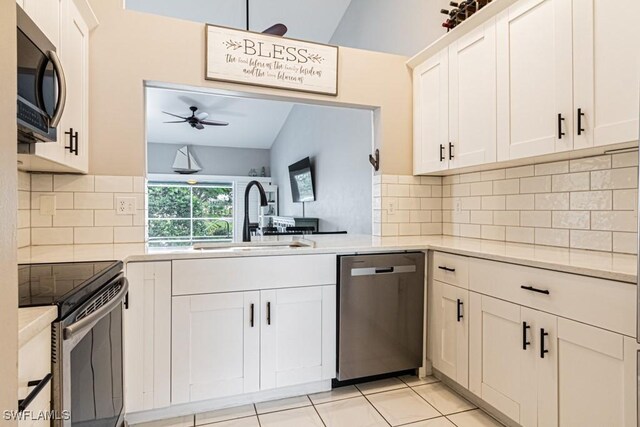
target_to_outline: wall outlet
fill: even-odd
[[[456,212],[460,212],[461,210],[461,199],[457,198],[455,201],[454,209]]]
[[[117,215],[132,215],[136,213],[136,199],[133,197],[116,197],[116,211]]]
[[[393,215],[395,214],[396,206],[396,202],[394,201],[388,201],[387,206],[387,212],[389,215]]]

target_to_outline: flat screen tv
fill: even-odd
[[[307,157],[289,166],[289,172],[293,202],[307,202],[314,201],[315,199],[313,180],[310,158]]]

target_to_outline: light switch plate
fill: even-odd
[[[52,216],[56,214],[56,195],[40,195],[40,214],[44,216]]]
[[[396,205],[395,201],[391,200],[387,202],[387,213],[390,215],[395,215]]]
[[[116,211],[117,215],[132,215],[136,213],[136,199],[133,197],[116,197]]]

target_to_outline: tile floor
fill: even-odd
[[[395,426],[426,427],[498,427],[502,425],[432,376],[422,379],[412,376],[404,376],[339,388],[328,392],[242,406],[177,418],[136,425],[135,427],[182,427],[207,425],[213,427],[358,427]]]

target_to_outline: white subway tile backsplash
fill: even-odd
[[[511,179],[507,180],[503,180],[493,181],[493,194],[497,195],[514,194],[519,194],[519,189],[520,181],[517,179]]]
[[[398,177],[398,184],[410,184],[419,185],[421,184],[421,180],[419,176],[401,175],[399,176]]]
[[[462,210],[477,210],[481,209],[481,197],[462,197],[464,198],[460,198],[460,206]]]
[[[40,209],[40,197],[44,195],[45,196],[51,196],[55,197],[55,203],[56,209],[73,209],[73,193],[53,193],[31,192],[31,209]]]
[[[421,199],[416,197],[413,197],[409,198],[398,198],[398,209],[403,210],[410,210],[421,209]]]
[[[460,183],[460,175],[449,175],[443,177],[442,180],[443,185],[451,184],[455,184]]]
[[[19,190],[18,193],[18,209],[21,210],[25,210],[30,209],[31,205],[31,201],[30,198],[31,193],[27,191]]]
[[[74,244],[99,244],[114,243],[114,227],[76,227],[74,230]]]
[[[481,210],[505,210],[506,204],[506,196],[502,195],[498,196],[483,196],[481,200]]]
[[[387,212],[387,222],[390,223],[406,223],[410,222],[410,211],[404,210],[396,210],[392,213]]]
[[[397,236],[399,233],[399,225],[396,223],[382,223],[381,226],[381,235],[384,236]]]
[[[472,210],[470,214],[470,222],[474,224],[485,224],[489,225],[493,224],[493,211]]]
[[[409,197],[410,195],[410,187],[409,185],[401,184],[389,184],[387,188],[388,195],[392,197]]]
[[[93,211],[87,210],[57,210],[56,214],[52,218],[54,227],[76,227],[80,226],[87,227],[92,227],[94,224],[94,219]]]
[[[74,243],[73,234],[74,229],[70,227],[64,228],[57,228],[50,227],[46,228],[31,228],[31,245],[59,245],[72,244]]]
[[[493,221],[495,225],[516,226],[520,224],[520,211],[495,211],[493,217]]]
[[[520,193],[542,193],[551,192],[552,185],[551,184],[551,176],[538,176],[536,177],[529,177],[520,179]]]
[[[505,179],[506,175],[504,169],[497,169],[499,170],[486,171],[482,171],[481,174],[481,180],[484,181],[489,181],[500,180]]]
[[[520,218],[521,226],[532,227],[551,227],[552,223],[552,218],[551,211],[521,211]]]
[[[52,192],[53,190],[53,175],[49,174],[39,174],[35,173],[31,175],[31,191]]]
[[[470,184],[470,195],[474,196],[493,195],[493,181],[483,181],[481,182],[475,182]]]
[[[460,224],[460,226],[459,235],[463,237],[474,238],[481,238],[481,225],[475,224]]]
[[[587,191],[585,192],[574,192],[570,194],[570,210],[610,210],[612,207],[612,191]]]
[[[534,238],[534,228],[518,227],[514,227],[506,226],[506,240],[511,242],[526,243],[533,244],[535,239]]]
[[[541,194],[535,194],[535,210],[569,210],[569,193],[545,193]]]
[[[634,166],[638,166],[638,155],[637,151],[631,151],[633,152],[613,154],[612,157],[612,167],[615,168],[629,167]]]
[[[611,155],[605,155],[601,156],[584,158],[580,159],[570,160],[570,172],[588,171],[606,169],[610,169],[612,164]]]
[[[470,184],[468,183],[462,183],[458,184],[452,184],[451,189],[451,195],[455,197],[458,196],[469,196],[470,194]]]
[[[637,189],[632,189],[628,190],[613,190],[613,210],[634,210],[638,208],[638,193]]]
[[[571,230],[570,246],[574,248],[604,251],[612,251],[612,232],[577,230]]]
[[[517,167],[506,169],[506,178],[515,178],[530,177],[534,176],[534,165],[529,165],[525,166]]]
[[[53,191],[58,192],[58,191],[65,192],[93,192],[95,188],[94,182],[94,176],[88,175],[53,175]]]
[[[634,211],[595,211],[591,213],[591,230],[599,230],[620,231],[633,232],[637,231],[637,213]]]
[[[145,241],[145,227],[114,227],[113,232],[114,243],[134,243],[138,242]]]
[[[420,183],[423,185],[442,185],[442,177],[430,176],[423,176],[421,177],[420,178]]]
[[[481,225],[481,238],[485,239],[496,240],[505,240],[506,236],[505,226],[487,225]]]
[[[21,171],[18,171],[17,175],[18,179],[17,186],[18,184],[18,191],[31,191],[31,184],[30,177],[29,173]]]
[[[31,245],[31,233],[30,229],[26,228],[28,229],[18,229],[17,232],[17,244],[18,248],[23,248],[28,246]]]
[[[410,188],[410,197],[431,197],[432,191],[432,187],[428,185],[411,185]]]
[[[422,198],[421,201],[421,209],[426,210],[435,210],[442,209],[442,203],[443,199],[441,198]]]
[[[613,232],[613,246],[612,250],[615,252],[633,254],[637,254],[638,248],[638,233],[617,232]]]
[[[550,175],[561,174],[569,172],[569,161],[561,161],[557,162],[540,164],[535,165],[535,175]]]
[[[382,175],[381,178],[381,183],[386,184],[397,184],[398,182],[398,176],[396,175]]]
[[[435,185],[431,187],[431,192],[432,192],[431,196],[434,197],[442,197],[442,186],[438,185]]]
[[[590,211],[552,211],[552,228],[571,229],[589,229],[590,225]]]
[[[591,172],[591,190],[606,189],[620,189],[637,188],[637,167],[629,167],[631,168],[613,169]]]
[[[589,185],[590,179],[589,172],[576,172],[578,173],[573,173],[558,175],[554,175],[552,178],[552,192],[578,191],[582,191],[589,190]]]
[[[399,223],[398,235],[403,236],[411,236],[420,235],[421,233],[421,224],[417,223],[401,223],[400,225]]]
[[[508,195],[506,198],[506,209],[511,210],[530,210],[534,209],[534,203],[535,199],[533,194],[528,194],[524,195]]]
[[[432,222],[432,212],[427,210],[415,210],[410,212],[410,222],[415,223],[427,223]]]
[[[114,197],[112,193],[74,193],[74,209],[104,209],[109,210],[114,209]]]
[[[536,228],[534,236],[534,243],[536,244],[553,246],[568,247],[569,245],[569,230],[564,230],[548,228]]]
[[[438,235],[443,234],[443,223],[433,222],[431,223],[425,223],[421,224],[421,234],[424,235]]]
[[[53,217],[50,215],[45,215],[41,214],[40,210],[32,210],[30,215],[31,219],[31,227],[33,228],[48,227],[52,227],[53,223]]]
[[[461,174],[460,177],[460,183],[465,183],[476,182],[481,180],[481,173],[479,172],[472,172],[474,173],[469,173]]]

